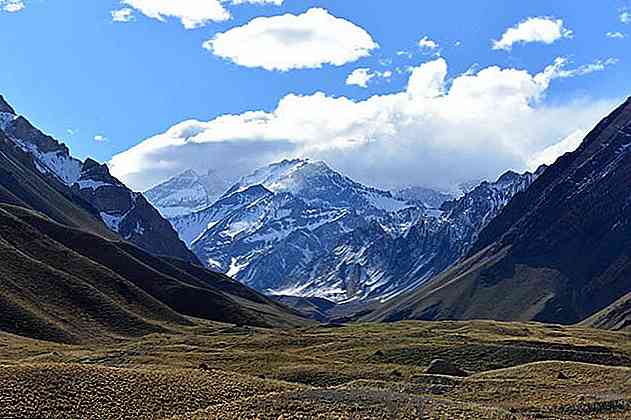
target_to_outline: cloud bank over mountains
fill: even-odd
[[[597,66],[569,69],[566,59],[558,59],[536,75],[520,69],[492,66],[449,77],[448,62],[440,58],[412,69],[407,89],[396,93],[373,96],[361,101],[331,96],[321,92],[310,95],[290,94],[281,99],[273,112],[253,111],[237,115],[224,115],[206,122],[194,120],[184,121],[124,152],[113,157],[110,163],[113,173],[135,188],[144,189],[186,169],[206,170],[211,168],[231,177],[237,177],[255,168],[283,158],[304,157],[325,160],[335,168],[360,181],[383,187],[414,184],[445,188],[466,180],[493,177],[509,168],[523,170],[550,159],[550,153],[560,154],[575,146],[577,130],[586,131],[612,108],[617,99],[598,101],[581,100],[561,105],[546,105],[543,99],[554,79],[573,77],[604,68],[604,61]]]

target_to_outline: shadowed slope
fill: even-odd
[[[369,318],[375,320],[419,319],[460,319],[487,318],[503,320],[534,320],[546,322],[575,323],[604,308],[631,291],[631,159],[631,99],[598,124],[575,152],[567,154],[545,171],[529,189],[515,197],[504,210],[480,235],[478,241],[466,259],[419,290],[395,300]]]
[[[198,278],[125,242],[114,242],[84,231],[63,226],[42,215],[17,207],[2,205],[0,209],[0,249],[3,255],[0,271],[4,280],[0,286],[0,305],[4,314],[0,322],[0,329],[20,335],[55,341],[74,341],[115,335],[134,336],[162,330],[172,324],[193,325],[192,321],[180,314],[216,321],[262,326],[292,325],[304,322],[289,310],[255,295],[253,300],[215,288],[212,274],[200,269]],[[233,289],[238,292],[245,287],[235,283]]]

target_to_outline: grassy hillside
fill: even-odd
[[[0,268],[4,280],[0,285],[0,305],[4,315],[0,320],[0,330],[42,339],[70,342],[121,335],[136,336],[168,329],[175,325],[194,325],[188,316],[218,321],[261,326],[298,325],[305,322],[289,310],[264,298],[225,278],[218,281],[214,275],[200,268],[188,267],[197,274],[192,275],[165,260],[152,256],[125,242],[112,241],[85,231],[64,226],[40,214],[19,207],[0,205],[0,251],[3,263]],[[180,266],[187,267],[186,263],[179,261]]]

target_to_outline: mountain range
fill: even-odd
[[[491,221],[515,194],[526,189],[545,168],[534,174],[507,172],[495,182],[483,182],[457,199],[452,195],[425,188],[407,188],[393,193],[364,185],[338,173],[323,162],[295,159],[272,164],[242,178],[207,208],[169,219],[181,238],[208,267],[234,277],[243,283],[264,293],[279,296],[322,298],[341,304],[387,300],[407,290],[413,289],[450,266],[471,247],[479,231]],[[188,171],[150,190],[151,197],[190,196],[192,172]],[[164,213],[160,200],[152,202]],[[187,186],[179,193],[173,185]]]
[[[325,322],[333,319],[370,321],[484,319],[572,324],[613,329],[631,328],[631,98],[593,129],[578,149],[559,158],[552,166],[521,174],[509,170],[494,182],[482,182],[455,195],[411,187],[393,192],[366,186],[341,174],[322,162],[305,159],[286,160],[258,169],[220,192],[213,173],[201,176],[189,171],[152,189],[149,198],[164,206],[158,208],[111,175],[107,166],[90,159],[76,160],[66,146],[34,127],[0,96],[0,249],[4,263],[0,269],[5,280],[0,287],[0,330],[47,340],[74,342],[101,335],[128,336],[158,332],[172,325],[188,326],[192,318],[260,326],[309,325],[306,316]]]

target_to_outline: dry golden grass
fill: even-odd
[[[476,321],[472,322],[413,322],[272,330],[198,322],[196,326],[130,339],[79,345],[54,344],[0,334],[0,417],[30,417],[248,419],[372,418],[483,419],[616,419],[631,418],[631,335],[574,327]],[[442,357],[471,372],[467,379],[423,374],[431,359]]]

